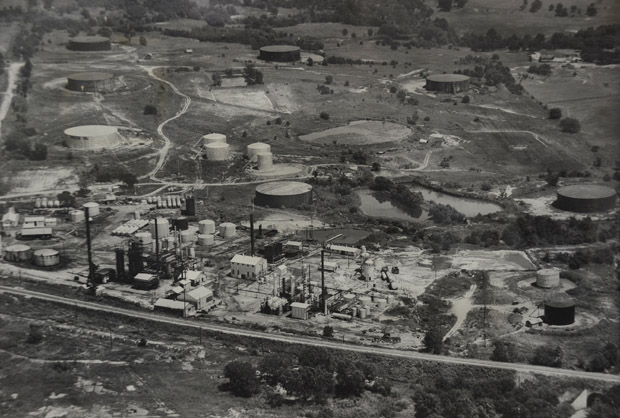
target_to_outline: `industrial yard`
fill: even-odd
[[[61,6],[0,9],[0,26],[14,35],[0,36],[4,64],[0,76],[0,211],[2,215],[0,277],[0,356],[17,361],[30,373],[33,359],[64,375],[57,388],[51,377],[41,378],[46,397],[0,393],[14,416],[298,416],[303,405],[313,405],[307,417],[348,417],[367,408],[377,417],[458,416],[448,406],[425,410],[432,402],[404,392],[422,393],[421,376],[431,373],[441,386],[435,365],[416,374],[412,370],[436,356],[451,367],[488,368],[488,374],[517,383],[500,396],[513,398],[470,416],[514,416],[513,394],[531,379],[558,390],[549,405],[528,406],[530,416],[585,417],[591,411],[617,411],[617,405],[606,401],[619,381],[618,230],[619,124],[612,111],[620,105],[616,63],[590,62],[590,50],[568,47],[572,38],[598,37],[596,30],[584,34],[578,5],[560,26],[571,20],[561,47],[550,47],[561,37],[545,32],[537,47],[514,47],[508,37],[535,44],[531,37],[518,38],[561,11],[530,11],[521,28],[505,21],[506,7],[473,0],[447,12],[437,1],[406,6],[428,14],[425,32],[402,32],[402,27],[308,17],[301,5],[273,8],[269,22],[258,1],[206,3],[191,9],[204,18],[155,17],[158,6],[138,3],[148,21],[135,12],[70,0]],[[323,346],[333,386],[329,394],[304,394],[284,371],[264,371],[269,353],[295,357],[287,373],[300,373],[308,368],[298,344]],[[238,364],[237,357],[254,367],[257,392],[236,394],[227,364]],[[206,372],[214,408],[205,415],[196,406],[200,382],[194,370]],[[347,360],[363,374],[360,393],[342,392]],[[85,320],[79,337],[69,335],[79,325],[66,301],[46,299],[41,294],[77,300]],[[504,32],[473,33],[480,13],[490,14]],[[185,405],[161,384],[167,373],[173,376],[169,387],[191,385]],[[120,310],[116,328],[89,303]],[[63,338],[82,347],[98,341],[70,366],[71,346]],[[408,357],[406,371],[374,351]],[[377,355],[385,373],[370,373],[361,366]],[[9,23],[15,17],[45,26],[39,33],[28,22],[22,31]],[[134,369],[125,377],[111,376],[101,365]],[[599,397],[582,408],[576,399],[585,389]],[[601,15],[616,16],[605,3],[591,22],[607,24]],[[609,25],[606,41],[618,52],[616,26]],[[579,373],[580,380],[557,383],[562,371]],[[18,378],[3,368],[0,381],[5,386]],[[226,24],[212,24],[210,15],[226,12]],[[160,372],[142,365],[150,362],[167,364]],[[31,340],[23,353],[14,338]],[[117,19],[136,26],[123,32]],[[398,411],[388,403],[389,396],[397,397]],[[87,385],[104,400],[92,400]],[[338,343],[350,350],[339,358]],[[53,305],[58,313],[45,319]],[[148,393],[148,404],[136,395]]]

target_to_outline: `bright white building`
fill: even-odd
[[[244,279],[256,279],[259,275],[264,274],[267,270],[267,260],[263,258],[241,255],[235,255],[231,260],[231,276]]]

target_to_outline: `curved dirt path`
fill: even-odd
[[[10,108],[11,103],[14,96],[14,90],[16,85],[18,73],[20,69],[24,64],[23,62],[13,62],[7,69],[7,74],[8,78],[7,87],[6,91],[3,94],[3,98],[2,103],[0,106],[0,140],[1,138],[1,126],[2,122],[6,117]]]
[[[180,110],[172,117],[164,121],[156,128],[159,135],[165,142],[164,146],[159,151],[160,155],[156,167],[150,172],[140,177],[140,179],[146,178],[150,178],[155,181],[162,182],[154,176],[160,171],[164,164],[171,145],[170,139],[162,132],[165,125],[186,113],[191,103],[191,98],[183,93],[181,93],[175,85],[168,81],[161,78],[154,74],[154,70],[160,67],[151,67],[139,66],[148,72],[150,77],[168,85],[172,89],[174,93],[180,96],[184,99],[184,103]]]

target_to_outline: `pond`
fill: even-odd
[[[322,131],[300,136],[299,140],[323,143],[333,143],[335,140],[337,144],[350,145],[366,145],[397,141],[401,141],[412,133],[411,129],[403,125],[397,123],[369,120],[359,120],[351,122],[347,125],[329,129]]]
[[[372,217],[380,217],[408,221],[423,221],[428,219],[428,213],[425,209],[420,209],[416,211],[401,203],[392,199],[383,193],[373,191],[369,189],[363,189],[356,191],[361,200],[360,210],[366,215]],[[449,205],[467,217],[473,217],[479,214],[484,215],[502,210],[502,207],[496,204],[473,199],[454,196],[439,192],[416,185],[410,186],[411,190],[421,193],[425,201],[433,201],[439,204]]]

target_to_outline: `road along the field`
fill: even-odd
[[[386,348],[358,346],[323,340],[297,336],[276,335],[253,331],[228,327],[178,318],[166,317],[145,312],[135,311],[67,298],[23,289],[0,286],[0,293],[5,293],[54,302],[102,312],[107,312],[150,321],[201,329],[212,332],[269,340],[292,344],[323,347],[338,350],[343,350],[361,353],[405,358],[414,360],[429,361],[459,365],[509,370],[524,373],[531,373],[559,377],[585,379],[611,383],[620,383],[620,376],[608,374],[547,367],[524,364],[506,363],[484,360],[464,358],[459,358]]]

